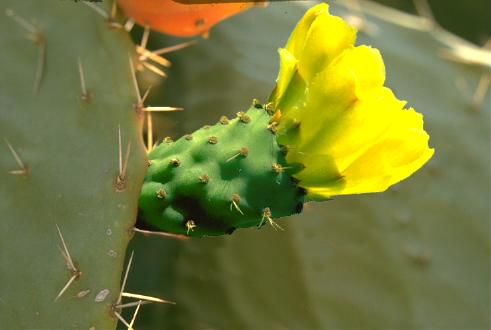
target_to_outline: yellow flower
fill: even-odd
[[[378,50],[364,45],[355,47],[356,31],[340,18],[329,14],[328,5],[323,3],[309,9],[296,27],[284,48],[279,49],[280,67],[276,86],[270,98],[276,110],[278,143],[288,146],[287,163],[301,163],[303,169],[294,175],[300,181],[299,185],[307,189],[309,200],[322,199],[334,195],[379,192],[411,175],[432,157],[434,150],[428,147],[428,134],[423,130],[423,117],[411,108],[404,109],[405,102],[397,99],[391,90],[384,86],[385,74],[384,63]]]

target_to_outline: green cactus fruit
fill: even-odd
[[[285,150],[276,142],[275,127],[270,124],[271,116],[267,109],[256,103],[246,112],[237,112],[237,118],[229,120],[224,115],[216,125],[203,127],[190,135],[186,135],[174,142],[167,139],[149,153],[150,164],[142,190],[140,201],[140,218],[153,229],[192,236],[207,236],[231,233],[237,228],[261,226],[267,223],[280,228],[272,219],[301,212],[305,193],[289,175],[295,171],[294,167],[285,163]]]

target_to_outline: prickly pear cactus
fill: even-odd
[[[174,142],[168,139],[149,153],[151,164],[147,173],[140,200],[140,214],[142,219],[156,229],[193,236],[231,234],[235,229],[254,226],[260,226],[267,223],[278,226],[271,219],[301,212],[303,205],[304,189],[297,187],[293,179],[287,174],[293,169],[287,168],[283,151],[277,143],[273,128],[270,124],[271,114],[262,106],[257,104],[244,113],[239,111],[237,118],[230,120],[224,115],[215,126],[207,126]]]
[[[474,106],[472,95],[487,69],[447,60],[443,55],[450,47],[427,31],[428,21],[363,2],[362,12],[350,11],[339,5],[331,5],[333,14],[356,16],[363,19],[360,42],[376,46],[383,53],[389,75],[389,85],[425,115],[425,123],[437,153],[427,167],[404,183],[380,195],[339,197],[329,203],[307,203],[303,214],[282,222],[284,232],[251,229],[229,236],[175,243],[138,239],[133,242],[134,249],[151,251],[147,260],[140,260],[138,266],[144,275],[133,277],[128,285],[158,294],[168,293],[180,301],[176,307],[165,311],[158,307],[149,307],[140,314],[142,322],[150,327],[241,329],[306,328],[318,329],[433,328],[448,329],[489,328],[489,189],[489,92],[479,108]],[[276,47],[282,44],[306,8],[290,3],[273,3],[267,8],[246,13],[215,28],[208,41],[176,55],[166,88],[166,101],[186,108],[188,112],[170,119],[182,122],[188,132],[208,122],[210,117],[233,112],[239,102],[247,105],[248,99],[244,91],[263,100],[267,99],[277,67]],[[161,259],[161,269],[156,271],[156,261],[164,248],[167,257]],[[195,108],[202,116],[189,115]]]
[[[62,328],[101,329],[114,328],[117,320],[111,309],[119,295],[119,287],[126,247],[131,236],[130,230],[136,218],[138,196],[146,167],[144,151],[141,144],[138,116],[134,109],[135,92],[130,79],[129,57],[133,52],[133,44],[125,31],[108,22],[102,14],[110,9],[107,2],[97,11],[81,2],[51,0],[47,1],[6,1],[0,3],[0,48],[0,139],[0,328]],[[122,155],[122,162],[118,161],[119,148]],[[122,136],[118,143],[118,128]],[[129,160],[125,166],[125,154]]]
[[[292,32],[284,48],[279,48],[280,66],[276,84],[265,110],[271,113],[271,119],[262,111],[263,119],[257,116],[253,108],[246,113],[239,113],[240,132],[233,124],[228,130],[215,126],[205,142],[202,138],[194,148],[187,143],[168,154],[152,169],[149,180],[155,177],[161,184],[149,187],[150,198],[143,198],[141,206],[149,216],[156,215],[164,226],[169,222],[187,226],[187,234],[195,228],[225,222],[217,233],[231,232],[237,227],[260,226],[266,221],[277,228],[269,203],[275,202],[275,208],[280,210],[276,217],[290,214],[292,209],[303,209],[302,201],[284,197],[282,190],[289,194],[292,189],[269,178],[285,173],[291,175],[289,187],[299,185],[309,201],[322,201],[337,195],[385,191],[390,186],[408,177],[422,166],[432,157],[434,150],[428,146],[429,135],[424,131],[422,115],[410,108],[404,109],[405,102],[398,100],[389,88],[384,86],[385,77],[383,60],[378,50],[365,45],[355,46],[356,34],[354,28],[340,18],[329,13],[329,5],[322,3],[308,10]],[[200,196],[191,169],[204,171],[203,176],[210,177],[206,170],[194,165],[187,156],[192,147],[191,158],[201,155],[208,161],[207,167],[218,165],[221,179]],[[238,156],[248,156],[250,145],[255,146],[252,162],[230,166],[223,164]],[[211,157],[212,152],[228,151],[230,145],[240,143],[247,145],[235,150],[235,155],[228,159]],[[190,208],[195,216],[203,218],[198,220],[174,219],[175,207],[183,210]],[[191,200],[172,192],[169,202],[159,203],[157,199],[165,199],[168,190],[174,190],[171,185],[194,194]],[[258,198],[255,203],[249,198],[245,202],[251,204],[245,215],[238,205],[242,203],[239,191]],[[225,199],[244,217],[236,222],[234,216],[223,208]],[[184,168],[182,173],[172,168],[180,167],[180,154],[193,166]],[[280,145],[285,156],[283,162],[278,158]],[[194,183],[191,187],[179,178],[184,178]],[[279,138],[264,136],[268,130]],[[181,205],[172,205],[178,199]],[[217,144],[223,139],[225,144]],[[213,149],[209,145],[219,145]]]

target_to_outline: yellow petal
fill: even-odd
[[[428,148],[428,136],[423,129],[422,116],[411,110],[403,110],[405,102],[398,100],[389,88],[384,87],[385,72],[382,59],[378,51],[366,46],[361,46],[346,50],[312,80],[305,107],[292,113],[297,126],[285,127],[278,137],[280,143],[288,143],[292,152],[287,155],[287,162],[301,163],[306,167],[294,176],[301,181],[300,185],[308,190],[308,198],[312,200],[326,198],[334,195],[353,194],[382,191],[410,175],[424,164],[433,155],[433,150]]]
[[[341,173],[345,184],[341,187],[330,184],[322,187],[312,187],[309,191],[312,199],[344,194],[354,194],[376,192],[382,192],[392,185],[408,177],[426,163],[434,155],[434,150],[427,147],[429,137],[423,129],[423,121],[421,115],[411,110],[402,110],[398,118],[384,136],[382,137],[355,160]]]
[[[280,69],[275,90],[269,100],[279,106],[282,101],[282,97],[294,75],[298,75],[296,79],[297,83],[302,80],[303,84],[298,84],[300,89],[305,89],[306,83],[310,81],[314,76],[324,68],[344,50],[353,46],[356,38],[356,30],[340,18],[329,14],[328,4],[322,3],[308,10],[299,22],[289,38],[285,48],[279,49],[280,59]],[[281,108],[285,113],[285,102]],[[297,89],[296,94],[300,94]]]
[[[276,81],[276,85],[274,89],[270,98],[270,102],[273,102],[274,104],[278,104],[289,85],[297,69],[297,65],[298,61],[288,50],[284,48],[280,48],[278,51],[280,58],[280,65],[278,77]]]
[[[307,34],[311,26],[313,21],[317,18],[317,16],[323,13],[328,13],[329,6],[325,3],[321,3],[311,8],[305,13],[292,32],[285,47],[292,55],[298,58],[300,53],[302,53],[304,46]]]
[[[308,192],[309,198],[313,196],[312,192],[314,188],[323,188],[327,186],[332,190],[341,191],[345,185],[345,181],[341,173],[338,172],[335,160],[329,154],[307,154],[303,152],[299,152],[294,149],[290,149],[288,153],[288,162],[292,167],[299,163],[304,169],[294,176],[299,179],[301,187],[307,188]]]
[[[299,73],[306,81],[310,81],[313,77],[327,66],[342,52],[346,49],[352,47],[356,38],[356,31],[339,17],[333,16],[327,12],[319,14],[313,22],[306,37],[302,53],[296,55],[299,59]]]
[[[366,46],[361,46],[346,50],[324,70],[318,74],[309,87],[309,93],[306,104],[303,110],[297,114],[296,120],[301,122],[301,138],[297,143],[302,150],[309,150],[323,148],[326,144],[336,149],[335,140],[345,140],[351,138],[346,129],[351,128],[356,137],[361,135],[357,127],[353,131],[354,121],[358,121],[360,126],[366,131],[373,131],[373,127],[369,127],[369,121],[379,125],[390,122],[391,108],[401,109],[403,104],[394,97],[390,90],[383,88],[383,84],[385,77],[383,61],[378,51]]]
[[[325,198],[333,195],[365,193],[382,191],[410,175],[419,168],[432,156],[434,151],[428,147],[428,136],[424,130],[422,116],[413,110],[403,110],[405,102],[398,99],[389,88],[384,87],[385,69],[381,55],[377,50],[367,46],[354,47],[355,31],[339,18],[329,14],[327,5],[319,5],[309,10],[297,26],[284,49],[280,50],[281,66],[276,88],[272,96],[275,105],[282,115],[278,126],[277,139],[279,143],[288,145],[289,149],[286,159],[297,171],[292,175],[300,180],[299,186],[307,188],[309,199]]]

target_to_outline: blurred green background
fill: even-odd
[[[446,60],[441,54],[448,47],[427,32],[400,26],[363,10],[368,29],[360,31],[358,43],[368,43],[380,49],[386,62],[387,85],[425,116],[425,126],[436,154],[424,168],[408,179],[380,194],[341,197],[325,203],[306,204],[304,215],[280,220],[285,232],[275,232],[272,228],[240,230],[228,237],[195,239],[184,241],[136,236],[128,249],[136,251],[127,291],[164,297],[177,302],[176,306],[147,305],[141,308],[136,324],[139,329],[405,329],[486,329],[490,327],[489,203],[490,199],[489,92],[480,104],[475,104],[475,89],[490,72],[488,68]],[[157,139],[168,135],[175,138],[218,120],[220,115],[232,115],[247,108],[253,97],[265,101],[273,87],[278,67],[277,48],[284,44],[290,32],[307,7],[316,2],[275,2],[265,9],[255,8],[222,23],[212,29],[209,39],[168,56],[174,65],[167,71],[169,77],[159,83],[155,75],[148,73],[141,75],[142,84],[155,84],[147,104],[185,107],[185,112],[153,115]],[[490,34],[490,1],[454,1],[430,0],[436,19],[445,27],[481,46]],[[153,33],[150,40],[149,50],[171,45],[183,40]],[[331,13],[338,15],[356,15],[342,5],[349,1],[331,3]],[[383,0],[385,4],[416,12],[411,1]],[[134,29],[134,38],[139,41],[141,30]]]
[[[479,45],[484,44],[491,35],[491,1],[487,0],[474,0],[468,1],[446,0],[427,0],[438,23],[447,29],[460,36]],[[415,14],[417,13],[416,7],[413,1],[409,0],[377,0],[376,2]]]

